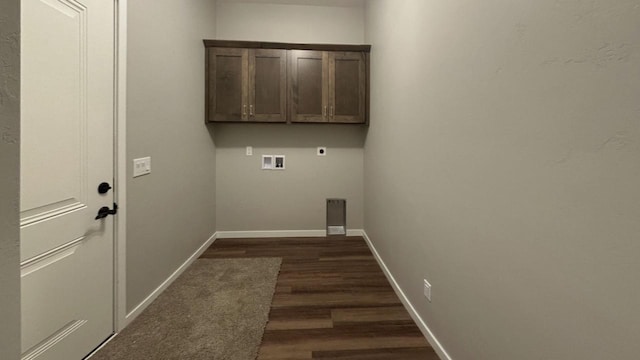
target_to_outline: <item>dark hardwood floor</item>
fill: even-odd
[[[406,311],[391,287],[362,237],[329,237],[322,238],[221,239],[217,240],[201,257],[210,258],[279,257],[283,259],[270,312],[269,319],[257,359],[329,359],[352,360],[369,359],[434,360],[438,358]]]

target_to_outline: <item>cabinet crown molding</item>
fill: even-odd
[[[203,39],[204,46],[207,48],[212,47],[245,48],[264,49],[304,50],[327,51],[340,51],[363,52],[369,53],[371,49],[371,45],[363,44],[358,45],[352,44],[317,44],[295,43],[266,42],[252,41],[220,40]]]

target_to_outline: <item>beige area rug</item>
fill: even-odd
[[[151,359],[202,359],[247,360],[256,358],[268,316],[281,263],[281,258],[259,258],[255,259],[198,259],[137,318],[108,344],[94,355],[90,360]]]

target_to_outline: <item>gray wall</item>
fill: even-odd
[[[352,1],[345,2],[345,6],[339,6],[335,0],[330,6],[300,5],[292,4],[300,0],[289,1],[291,4],[281,4],[255,3],[231,0],[218,0],[216,18],[218,39],[229,40],[237,40],[287,42],[331,43],[344,43],[361,44],[364,40],[364,8],[361,3]],[[318,4],[323,1],[313,1]]]
[[[359,230],[363,225],[363,148],[366,127],[360,126],[270,125],[231,124],[227,125],[215,125],[217,152],[217,231],[272,230],[321,230],[325,228],[325,198],[336,197],[347,198],[347,227]],[[344,43],[361,44],[364,40],[364,8],[360,6],[314,6],[222,2],[217,5],[217,38],[225,40],[247,40],[310,43]],[[262,154],[286,155],[286,171],[264,171],[259,168]],[[328,146],[327,157],[316,157],[317,146]],[[254,146],[253,156],[245,156],[245,146]]]
[[[264,230],[324,230],[326,223],[325,199],[334,197],[347,199],[347,228],[361,229],[363,225],[362,191],[364,129],[357,126],[325,125],[266,125],[226,124],[216,126],[215,136],[217,149],[217,219],[219,231]],[[261,170],[261,154],[286,155],[285,171],[271,171]],[[317,146],[327,146],[327,156],[321,157],[316,155]],[[253,146],[253,156],[245,156],[245,145]]]
[[[365,143],[365,231],[421,316],[455,360],[544,359],[635,359],[640,351],[640,292],[638,284],[640,265],[640,9],[637,1],[471,1],[373,0],[367,3],[367,42],[372,44],[371,126]],[[433,303],[428,303],[421,293],[423,277],[432,282]]]
[[[137,305],[169,276],[215,232],[215,148],[212,134],[204,123],[204,50],[202,38],[215,38],[215,3],[209,0],[171,1],[134,0],[128,2],[128,53],[127,116],[128,176],[127,249],[127,307],[129,311]],[[153,168],[151,174],[132,179],[132,159],[151,155]]]
[[[8,360],[20,359],[20,303],[19,250],[19,200],[20,100],[20,0],[3,0],[0,4],[0,167],[0,317],[0,358]]]

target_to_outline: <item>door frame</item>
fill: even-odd
[[[126,315],[126,208],[127,159],[126,144],[126,115],[127,57],[127,6],[128,0],[114,0],[115,35],[114,76],[114,180],[115,201],[119,204],[118,213],[114,218],[114,262],[113,287],[114,291],[113,330],[114,334],[120,332],[128,323]]]

